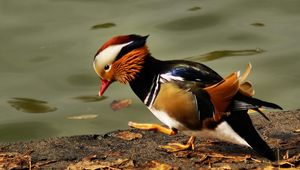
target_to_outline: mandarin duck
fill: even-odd
[[[167,126],[167,127],[156,124],[146,124],[130,122],[128,123],[130,127],[147,130],[155,130],[170,135],[174,135],[179,131],[191,136],[186,144],[172,143],[161,147],[169,152],[174,152],[189,149],[194,149],[195,137],[203,135],[213,137],[252,148],[256,152],[272,161],[276,160],[274,152],[260,136],[254,126],[247,112],[249,110],[253,110],[258,112],[267,118],[260,109],[262,108],[283,109],[275,104],[257,99],[253,97],[254,93],[250,82],[245,81],[251,69],[250,63],[242,76],[239,72],[235,72],[224,78],[223,78],[213,70],[204,64],[183,60],[176,60],[162,61],[152,57],[146,45],[147,36],[142,36],[133,34],[128,35],[115,36],[102,45],[95,55],[93,63],[95,71],[102,81],[99,93],[100,97],[104,93],[111,83],[117,81],[125,84],[129,84],[131,88],[138,97],[159,120]]]

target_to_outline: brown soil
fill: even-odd
[[[197,139],[195,150],[191,151],[183,151],[175,153],[168,153],[159,148],[159,145],[164,145],[170,142],[180,142],[185,143],[188,137],[181,134],[174,136],[170,136],[150,131],[143,131],[134,129],[126,130],[120,130],[102,135],[88,135],[53,138],[41,140],[10,143],[4,143],[0,144],[0,169],[41,169],[47,168],[63,169],[67,168],[72,169],[86,168],[87,169],[147,169],[151,168],[158,169],[206,169],[210,168],[231,169],[250,169],[280,167],[299,167],[300,161],[300,110],[293,111],[271,112],[267,114],[271,121],[270,123],[259,115],[251,115],[252,119],[258,130],[263,137],[274,150],[279,153],[280,162],[272,163],[260,156],[250,149],[245,147],[212,139]]]

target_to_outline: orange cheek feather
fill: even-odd
[[[125,84],[135,79],[136,75],[140,72],[143,67],[142,65],[144,64],[145,58],[149,52],[148,51],[146,46],[133,50],[115,62],[112,66],[112,70],[114,73],[114,78],[120,82]]]

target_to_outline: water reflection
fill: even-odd
[[[12,107],[20,111],[28,113],[43,113],[52,112],[57,110],[57,108],[48,106],[46,101],[39,100],[27,98],[14,98],[12,99],[7,101]]]
[[[219,17],[221,16],[205,14],[207,15],[188,16],[190,17],[181,18],[158,25],[157,27],[163,30],[174,31],[184,31],[201,29],[208,28],[216,25],[220,22],[221,18]]]
[[[191,8],[189,8],[188,11],[197,11],[203,8],[200,8],[202,7],[197,6]]]
[[[186,58],[186,59],[190,60],[203,62],[208,61],[215,60],[221,58],[233,56],[247,56],[252,55],[259,54],[265,51],[257,47],[257,49],[239,50],[229,50],[213,51],[202,55],[190,57]]]
[[[86,103],[91,102],[96,102],[104,100],[108,98],[107,96],[90,95],[82,95],[84,96],[80,96],[74,97],[74,99],[79,100],[83,102],[88,102]]]
[[[90,28],[92,29],[104,29],[114,27],[117,25],[115,23],[107,22],[109,23],[104,23],[95,25]]]
[[[251,25],[257,27],[264,27],[265,25],[265,24],[258,22],[254,22],[256,23],[252,23]]]

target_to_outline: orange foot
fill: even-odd
[[[130,122],[127,124],[131,127],[143,130],[152,130],[156,131],[169,135],[175,135],[177,132],[173,130],[162,126],[157,124],[144,124],[132,122]]]
[[[191,136],[186,144],[176,143],[168,143],[168,145],[160,146],[160,148],[164,149],[168,152],[176,152],[180,151],[187,150],[191,149],[194,150],[195,144],[195,139],[197,139],[193,136]]]

